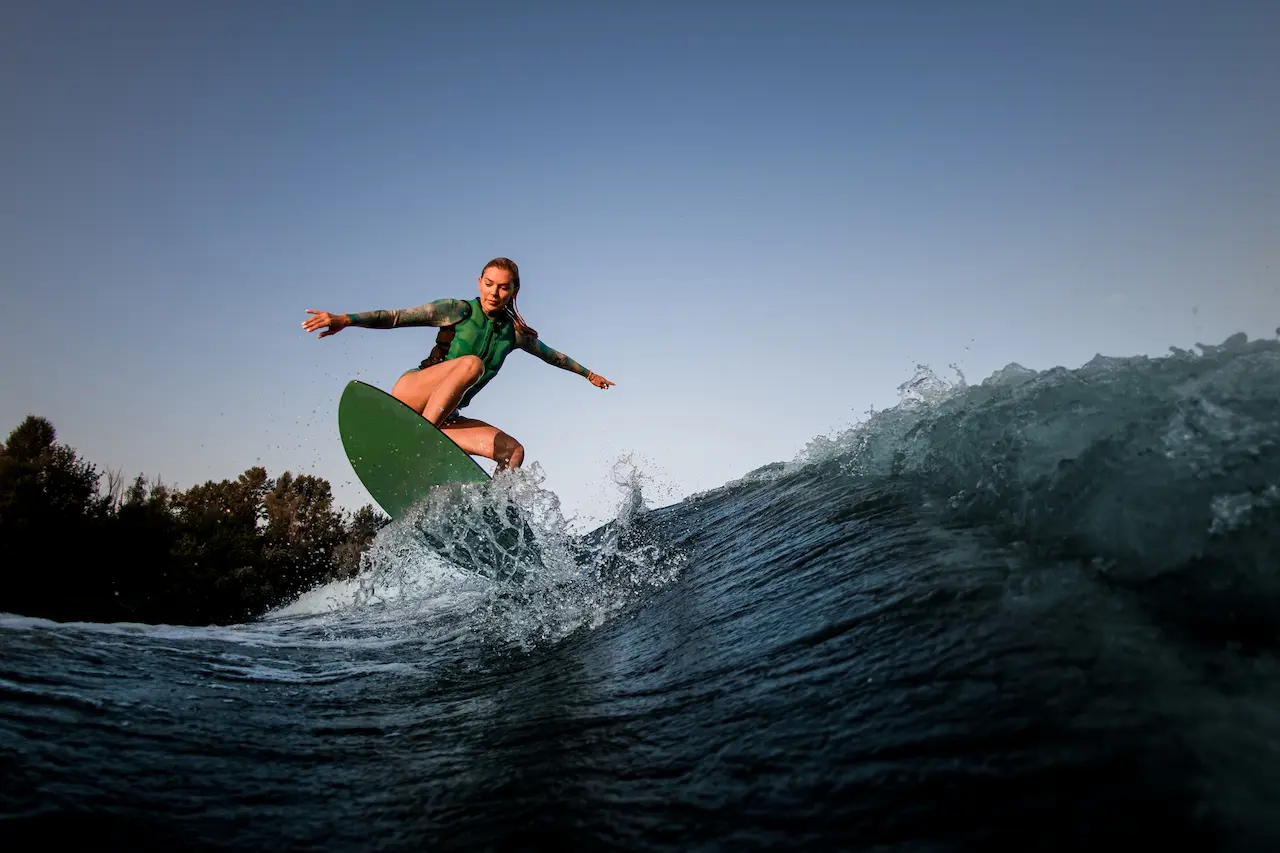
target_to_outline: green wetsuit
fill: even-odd
[[[476,355],[484,363],[484,372],[479,380],[465,392],[457,408],[461,410],[497,374],[508,354],[515,348],[521,349],[556,367],[587,377],[591,372],[566,355],[546,346],[535,336],[519,334],[507,312],[496,318],[489,318],[481,309],[479,300],[442,299],[408,309],[372,311],[349,315],[352,325],[370,328],[394,328],[404,326],[441,326],[433,352],[417,369],[465,355]]]

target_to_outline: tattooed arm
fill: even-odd
[[[308,309],[306,313],[315,315],[303,322],[303,328],[309,332],[324,328],[319,337],[335,334],[348,326],[356,326],[368,328],[385,329],[407,326],[448,326],[461,322],[470,316],[471,306],[467,301],[456,299],[442,299],[407,309],[381,310],[350,314],[336,314]]]
[[[539,338],[518,334],[517,332],[516,344],[519,348],[539,358],[550,365],[573,372],[584,377],[589,376],[591,372],[566,355],[551,348],[542,343]]]
[[[453,325],[470,317],[471,307],[467,301],[456,299],[441,299],[411,308],[391,310],[379,310],[349,315],[351,325],[369,328],[385,329],[406,326],[442,326]]]
[[[538,338],[517,333],[516,344],[519,348],[539,358],[549,364],[577,374],[586,378],[599,388],[605,389],[615,384],[582,366],[568,356],[553,349],[544,344]]]

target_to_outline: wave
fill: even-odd
[[[442,849],[503,849],[529,843],[531,825],[544,846],[652,850],[748,843],[826,849],[1080,848],[1103,841],[1179,842],[1209,849],[1274,849],[1280,830],[1273,805],[1280,793],[1269,746],[1280,737],[1276,570],[1280,343],[1238,339],[1162,358],[1097,358],[1076,370],[1006,367],[975,386],[921,368],[901,389],[901,402],[725,485],[655,509],[646,505],[643,466],[624,458],[612,473],[620,492],[613,522],[574,535],[536,465],[471,488],[438,491],[410,517],[381,531],[356,577],[317,589],[255,624],[214,629],[69,625],[0,617],[6,652],[0,678],[0,734],[12,744],[13,783],[0,786],[0,812],[55,832],[89,805],[124,846],[168,833],[216,849],[280,845],[366,848],[370,840],[435,838]]]
[[[397,635],[462,621],[489,640],[526,649],[558,641],[578,630],[596,627],[650,590],[671,582],[679,573],[685,555],[658,547],[635,523],[649,510],[643,495],[644,471],[629,456],[616,462],[611,475],[621,494],[612,520],[584,536],[572,534],[555,495],[542,487],[545,477],[538,464],[502,473],[486,483],[435,489],[414,511],[380,531],[355,577],[321,586],[266,617],[275,620],[324,615],[332,636],[381,632]]]
[[[848,477],[877,496],[856,513],[875,515],[875,502],[909,506],[945,529],[963,529],[1007,550],[1011,557],[1042,566],[1071,564],[1097,582],[1142,593],[1182,628],[1212,640],[1274,649],[1280,637],[1280,583],[1276,571],[1280,514],[1280,342],[1235,335],[1219,346],[1199,345],[1200,354],[1173,348],[1167,357],[1097,357],[1079,368],[1034,371],[1012,363],[975,385],[943,378],[924,365],[899,388],[900,402],[832,435],[815,437],[793,460],[766,464],[719,488],[695,494],[658,514],[690,525],[706,500],[824,470],[832,477]],[[441,610],[467,614],[516,646],[553,642],[581,628],[596,626],[676,577],[686,556],[645,521],[644,469],[628,457],[618,461],[611,476],[620,493],[614,520],[585,535],[573,535],[536,464],[476,486],[436,491],[413,515],[381,532],[357,577],[313,590],[272,617],[324,613],[365,621],[375,609],[398,631]],[[1188,586],[1208,609],[1174,605]],[[743,537],[762,536],[765,530],[736,530]]]

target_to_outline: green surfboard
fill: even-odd
[[[338,415],[340,436],[353,469],[376,503],[393,519],[399,519],[426,497],[432,487],[452,483],[477,483],[489,480],[489,476],[479,464],[421,415],[389,394],[368,384],[353,380],[346,386],[340,399]]]

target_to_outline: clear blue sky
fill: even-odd
[[[429,351],[434,329],[352,330],[320,341],[300,330],[307,307],[343,313],[473,295],[483,261],[504,254],[522,266],[521,310],[547,343],[618,383],[608,393],[519,353],[468,410],[520,437],[570,514],[605,517],[612,511],[611,463],[628,452],[643,460],[658,504],[719,485],[761,464],[793,458],[809,440],[891,404],[918,362],[944,373],[954,361],[974,383],[1006,364],[1076,367],[1095,355],[1157,355],[1238,332],[1271,337],[1280,318],[1280,2],[348,2],[80,2],[7,3],[0,13],[0,273],[6,328],[0,338],[0,430],[6,433],[29,412],[49,416],[64,439],[97,465],[163,477],[179,486],[234,476],[252,464],[324,475],[348,507],[367,502],[336,437],[336,397],[353,376],[385,388]]]

